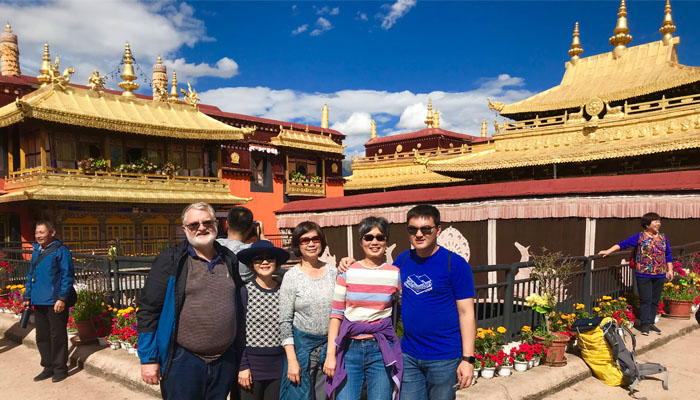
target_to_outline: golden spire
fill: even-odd
[[[662,23],[662,27],[658,30],[663,36],[662,40],[664,45],[668,45],[671,41],[672,37],[672,33],[677,29],[672,18],[670,0],[666,0],[664,15],[664,19]]]
[[[425,121],[424,121],[427,126],[427,128],[432,128],[434,122],[433,117],[432,104],[431,99],[429,99],[427,116]]]
[[[576,21],[575,26],[573,33],[573,37],[570,50],[569,49],[568,53],[571,57],[570,61],[572,65],[576,65],[579,59],[579,57],[584,51],[580,44],[579,35],[579,23]]]
[[[119,76],[124,80],[117,85],[125,91],[121,95],[128,97],[134,96],[133,92],[139,88],[138,84],[134,82],[137,78],[134,73],[133,60],[131,53],[130,47],[129,43],[125,43],[125,51],[123,59],[124,63],[124,67],[121,75]]]
[[[376,125],[375,120],[371,120],[371,139],[377,138]]]
[[[167,70],[166,66],[162,64],[162,58],[159,56],[157,59],[157,63],[153,65],[152,83],[153,97],[154,101],[167,101]]]
[[[324,105],[322,109],[322,114],[321,127],[327,129],[329,128],[329,111],[326,103],[324,103]]]
[[[0,57],[1,61],[0,74],[4,76],[9,76],[20,77],[21,73],[19,59],[19,50],[18,46],[17,35],[13,33],[11,27],[8,22],[5,28],[5,30],[0,36]]]
[[[482,121],[481,128],[481,137],[487,137],[487,123],[485,119]]]
[[[51,77],[50,72],[51,74],[52,67],[50,59],[49,47],[48,43],[44,43],[44,49],[43,56],[41,66],[39,71],[41,75],[37,76],[37,80],[40,82],[42,87],[48,85],[51,81]]]
[[[614,58],[618,58],[622,56],[627,44],[632,41],[632,37],[629,33],[629,29],[627,25],[627,14],[625,0],[621,0],[618,14],[617,25],[613,31],[614,35],[609,39],[609,43],[614,46],[613,54]]]
[[[434,128],[439,128],[440,126],[440,114],[439,110],[436,109],[433,116],[433,124]]]
[[[170,93],[168,101],[170,103],[179,103],[179,99],[178,101],[179,95],[177,85],[177,80],[176,73],[177,72],[173,71],[172,84]]]

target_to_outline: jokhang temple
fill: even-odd
[[[287,204],[277,214],[282,233],[309,218],[324,226],[333,243],[342,243],[329,250],[337,258],[362,254],[355,225],[369,214],[387,217],[393,226],[388,255],[390,259],[409,246],[404,225],[407,210],[421,202],[436,204],[441,211],[443,232],[438,242],[466,257],[472,265],[510,263],[528,259],[528,251],[544,247],[573,255],[591,255],[640,230],[639,217],[653,210],[664,217],[663,228],[673,244],[674,237],[686,243],[700,240],[700,90],[700,68],[679,64],[677,52],[681,39],[672,35],[675,30],[670,3],[666,2],[659,40],[631,47],[626,5],[622,0],[610,43],[614,48],[609,52],[583,58],[577,22],[561,84],[518,102],[508,105],[489,99],[489,106],[509,121],[495,122],[495,133],[488,138],[485,120],[479,137],[446,131],[439,127],[439,118],[429,105],[425,130],[377,139],[375,132],[365,146],[366,156],[352,159],[353,173],[346,184],[346,197],[330,200],[317,199]]]

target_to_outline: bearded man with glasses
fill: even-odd
[[[218,226],[214,210],[209,204],[201,202],[188,205],[183,211],[181,219],[187,240],[162,252],[153,263],[141,295],[138,314],[138,353],[141,364],[142,379],[149,384],[160,384],[163,398],[170,400],[177,399],[226,399],[232,389],[238,392],[236,379],[244,342],[245,317],[241,297],[242,282],[238,269],[238,260],[230,250],[215,242]]]

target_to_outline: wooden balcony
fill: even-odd
[[[285,193],[289,196],[298,196],[321,197],[325,197],[325,182],[313,182],[302,180],[298,180],[288,179],[286,183],[286,191]]]

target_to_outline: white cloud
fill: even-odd
[[[339,7],[335,7],[330,10],[329,15],[338,15],[340,12]]]
[[[317,16],[318,15],[338,15],[340,12],[339,7],[329,8],[328,6],[324,6],[320,8],[313,6],[313,7],[316,11]]]
[[[332,29],[332,25],[329,20],[323,17],[319,17],[316,22],[316,26],[317,28],[313,30],[310,34],[312,36],[317,36],[322,34],[322,33]]]
[[[292,35],[297,35],[304,32],[308,30],[309,25],[307,24],[303,24],[292,31]]]
[[[196,78],[205,76],[209,76],[223,78],[230,78],[238,74],[238,64],[233,60],[227,57],[223,57],[214,66],[204,63],[197,64],[191,63],[187,63],[184,58],[180,58],[173,60],[165,60],[164,63],[170,71],[175,71],[184,78]]]
[[[390,29],[396,22],[399,19],[406,15],[416,4],[417,0],[398,0],[389,7],[389,11],[387,15],[382,16],[382,22],[381,27],[386,30]]]
[[[370,90],[345,90],[329,93],[309,93],[290,90],[276,90],[265,87],[233,87],[211,90],[198,94],[203,103],[215,105],[226,111],[285,121],[307,123],[319,126],[322,106],[326,102],[330,110],[331,126],[347,135],[348,153],[365,150],[361,146],[369,137],[369,120],[373,118],[377,121],[379,136],[423,129],[426,115],[428,99],[432,99],[433,108],[441,111],[441,128],[478,136],[482,119],[487,119],[491,128],[496,113],[488,109],[487,97],[507,103],[511,103],[533,95],[530,91],[521,88],[524,83],[522,79],[504,74],[497,77],[482,80],[476,89],[462,92],[435,91],[428,93],[414,93],[409,91],[393,92]]]
[[[49,42],[52,58],[59,54],[61,68],[74,67],[76,71],[72,81],[85,84],[93,69],[98,69],[103,73],[110,73],[118,66],[123,55],[125,42],[129,42],[134,56],[143,73],[150,77],[152,66],[159,55],[165,58],[176,58],[178,50],[184,46],[194,47],[199,42],[214,40],[207,36],[205,23],[194,16],[194,10],[189,4],[170,1],[146,1],[132,0],[89,2],[65,0],[49,0],[41,2],[13,2],[0,4],[0,13],[5,21],[9,21],[18,37],[21,55],[20,61],[23,74],[38,75],[44,43]],[[226,76],[237,71],[234,60],[222,59],[215,66],[207,69],[216,76]],[[185,80],[190,69],[201,74],[207,64],[189,64],[182,60],[183,65],[194,65],[181,73]],[[116,87],[119,78],[108,81],[108,87]],[[191,74],[190,79],[197,77]]]
[[[366,13],[364,13],[357,11],[355,19],[358,20],[367,21],[368,19],[368,17]]]
[[[295,4],[293,5],[292,6],[292,11],[293,15],[297,15],[297,5]]]

